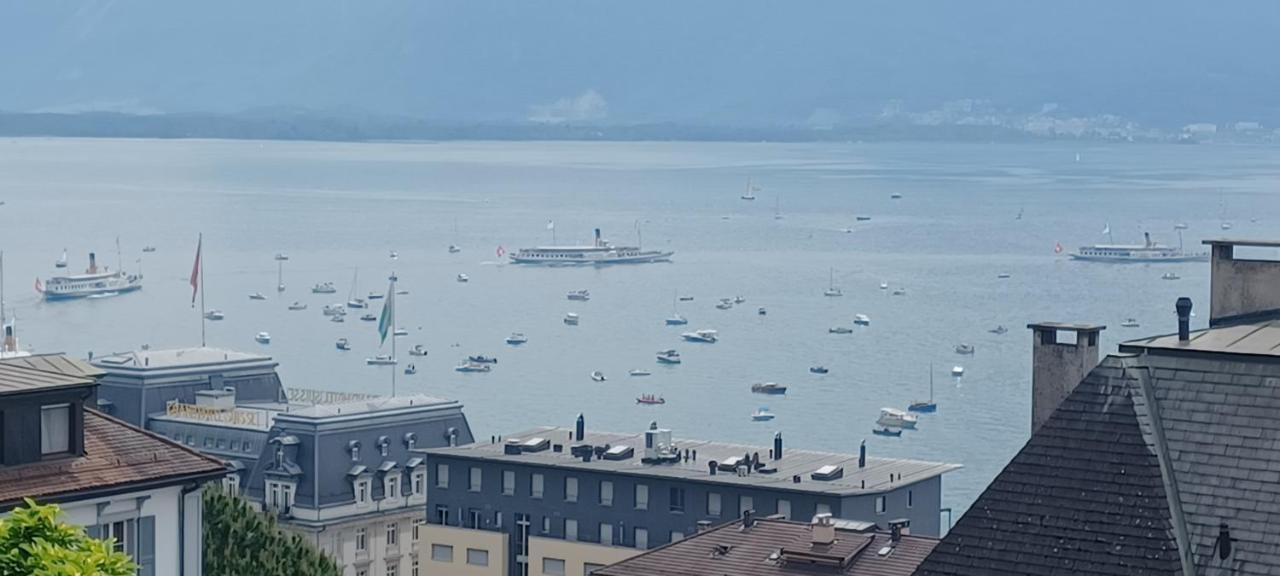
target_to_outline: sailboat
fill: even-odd
[[[278,260],[278,277],[277,292],[284,292],[286,288],[285,284],[283,282],[283,260]]]
[[[936,412],[937,406],[933,399],[934,392],[933,369],[930,364],[930,380],[929,378],[930,388],[929,397],[928,401],[917,401],[913,402],[908,406],[908,410],[912,412],[929,413]]]
[[[756,199],[755,193],[756,188],[753,184],[751,179],[749,177],[746,188],[746,192],[739,197],[743,200],[752,201]]]
[[[1228,230],[1232,229],[1233,225],[1227,218],[1227,210],[1225,201],[1225,197],[1222,197],[1220,201],[1220,217],[1221,221],[1220,228],[1223,230]]]
[[[665,320],[666,325],[670,326],[679,325],[685,325],[689,322],[687,319],[678,313],[676,301],[677,296],[673,293],[673,314]]]
[[[68,264],[68,257],[65,247],[63,253],[55,263],[55,268],[66,268]]]
[[[457,240],[458,232],[457,221],[455,217],[454,221],[454,225],[453,242],[449,245],[448,250],[449,253],[457,253],[461,251],[461,248],[456,244]]]
[[[842,290],[834,285],[834,270],[832,267],[829,271],[829,288],[824,291],[824,296],[831,297],[838,297],[842,296]]]
[[[775,195],[775,206],[773,219],[777,220],[784,219],[780,211],[780,195]]]
[[[366,301],[357,297],[358,291],[358,267],[353,274],[353,279],[349,298],[346,304],[348,308],[358,309],[362,309],[367,307]]]

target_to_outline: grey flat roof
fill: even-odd
[[[681,450],[697,451],[697,459],[665,464],[646,464],[641,461],[644,451],[644,433],[629,434],[587,431],[583,443],[595,446],[631,446],[635,456],[625,460],[607,460],[593,457],[590,462],[585,462],[569,453],[571,429],[560,427],[540,427],[505,437],[501,443],[475,443],[467,445],[425,449],[427,454],[608,473],[625,474],[741,486],[835,495],[857,495],[883,492],[925,480],[959,469],[962,465],[892,458],[868,456],[865,468],[858,469],[858,455],[800,450],[784,446],[783,459],[768,460],[769,447],[765,447],[685,439],[673,439],[673,443]],[[775,473],[766,474],[754,471],[745,476],[723,471],[711,476],[707,463],[760,452],[761,462],[778,469]],[[536,437],[565,445],[563,452],[557,453],[550,449],[538,452],[504,455],[504,444],[516,440],[527,440]],[[826,481],[812,480],[809,474],[826,465],[843,466],[843,478]],[[793,483],[792,475],[801,476],[801,483]]]
[[[1280,356],[1280,320],[1266,321],[1208,328],[1190,332],[1189,340],[1185,342],[1179,341],[1177,334],[1161,335],[1124,342],[1120,347],[1122,351],[1131,351],[1135,348],[1176,351],[1209,352],[1267,356]]]
[[[414,395],[390,397],[376,397],[342,402],[306,405],[291,402],[278,416],[292,416],[300,418],[317,419],[381,412],[417,407],[431,407],[458,406],[458,401],[418,394]]]
[[[237,363],[272,361],[270,356],[209,347],[195,347],[161,350],[140,350],[97,357],[91,360],[92,365],[108,370],[118,369],[135,370],[151,370],[180,368]]]
[[[7,363],[0,363],[0,395],[17,394],[40,390],[46,390],[87,386],[95,383],[94,379],[70,375],[63,373],[40,370],[24,366]]]
[[[1081,332],[1098,331],[1105,330],[1107,326],[1101,325],[1078,323],[1042,322],[1027,324],[1027,328],[1032,329],[1064,330]]]
[[[60,353],[50,353],[11,357],[0,359],[0,363],[25,367],[47,372],[54,372],[71,376],[91,378],[103,375],[104,371],[84,361],[72,358]]]
[[[1270,240],[1257,240],[1235,239],[1209,239],[1201,241],[1203,245],[1225,245],[1244,246],[1267,247],[1280,247],[1280,241]]]

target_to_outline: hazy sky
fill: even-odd
[[[1280,124],[1280,2],[1100,1],[1043,2],[991,0],[917,2],[902,0],[761,1],[741,0],[653,1],[559,0],[221,0],[213,3],[160,0],[0,0],[0,110],[236,111],[280,107],[406,115],[455,121],[575,120],[614,123],[661,122],[742,125],[799,123],[818,116],[837,120],[873,117],[891,100],[914,112],[962,99],[989,100],[995,108],[1031,112],[1050,102],[1068,115],[1118,114],[1151,124],[1251,120]]]

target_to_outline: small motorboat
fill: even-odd
[[[723,310],[727,310],[733,307],[733,303],[731,299],[726,298],[719,301],[715,306],[718,309]]]
[[[667,350],[659,351],[656,356],[659,363],[670,364],[680,364],[682,361],[678,352],[672,348]]]
[[[695,297],[691,296],[680,296],[678,301],[693,301]]]
[[[903,288],[893,289],[892,294],[894,296],[905,296],[907,291]]]
[[[860,216],[855,216],[855,220],[859,222],[869,221],[873,218],[871,216],[859,215]]]
[[[901,429],[891,429],[886,427],[882,427],[873,429],[873,434],[880,436],[895,437],[899,437],[903,434]]]
[[[839,326],[829,328],[829,333],[834,334],[849,334],[853,332],[853,329],[849,327]]]
[[[384,298],[384,294],[377,292],[369,292],[367,296],[367,300],[375,300]]]
[[[757,311],[758,316],[763,316],[767,315],[767,311],[765,307],[759,307]]]
[[[395,260],[393,259],[398,259],[398,254],[395,250],[391,250],[389,254],[389,258]]]
[[[459,273],[456,277],[456,281],[460,283],[464,283],[469,282],[469,276],[463,273]]]
[[[606,381],[605,375],[601,372],[599,370],[591,372],[590,377],[593,381],[602,382]]]
[[[416,374],[416,366],[413,364],[409,364],[404,370],[404,375],[411,375]]]
[[[338,350],[346,351],[351,349],[350,344],[347,338],[340,338],[336,341],[335,345]]]
[[[746,299],[742,296],[739,295],[734,298],[733,301],[734,304],[741,304],[746,302]]]
[[[1007,279],[1011,277],[1012,276],[1008,273],[998,273],[997,276],[998,279]]]
[[[575,326],[579,324],[579,315],[575,313],[567,313],[563,320],[564,324],[569,325]]]
[[[397,360],[392,355],[377,355],[366,359],[366,365],[393,365],[397,364]]]
[[[336,288],[332,282],[324,282],[322,283],[318,283],[312,287],[311,292],[318,294],[329,294],[336,293]]]
[[[496,364],[498,361],[496,357],[489,357],[482,355],[473,355],[468,357],[468,361],[481,364]]]
[[[455,371],[464,373],[483,372],[489,372],[491,368],[490,364],[485,364],[470,362],[466,362],[456,367],[455,366]]]
[[[426,348],[421,344],[417,344],[410,348],[408,353],[412,356],[427,356],[428,352]]]
[[[296,301],[288,306],[288,310],[294,311],[307,310],[307,304],[299,302],[300,301]]]
[[[868,316],[864,314],[855,314],[853,322],[856,325],[865,326],[869,326],[871,322]]]
[[[771,382],[764,383],[760,383],[752,384],[751,389],[752,393],[772,395],[784,395],[787,391],[787,386]]]
[[[505,342],[510,345],[520,345],[526,343],[528,340],[526,336],[522,333],[514,332],[506,338]]]
[[[274,259],[278,261],[285,261],[289,260],[289,256],[285,253],[279,253],[275,254]]]
[[[345,309],[342,304],[330,304],[324,306],[322,310],[323,314],[326,316],[345,315]]]
[[[448,247],[448,252],[452,254],[457,253],[461,251],[460,247],[454,244],[450,244]]]
[[[665,324],[669,326],[680,325],[684,325],[688,324],[688,319],[677,313],[665,319]]]
[[[815,374],[825,374],[829,373],[829,369],[824,366],[818,365],[817,366],[813,366],[809,368],[809,372]]]
[[[225,317],[224,313],[220,310],[215,309],[205,312],[204,317],[205,319],[213,321],[223,320]]]
[[[1140,326],[1140,323],[1134,318],[1130,317],[1123,321],[1120,325],[1127,328],[1135,328]]]
[[[268,333],[264,331],[256,334],[254,338],[258,343],[265,344],[269,344],[271,341],[271,337]]]
[[[646,405],[660,405],[665,404],[665,399],[660,396],[656,396],[649,394],[640,396],[636,400],[637,404]]]
[[[705,343],[714,343],[718,341],[718,332],[715,330],[708,330],[705,329],[692,332],[686,332],[681,334],[681,337],[685,340],[690,342]]]
[[[879,289],[883,290],[887,290],[889,287],[890,286],[886,283],[882,283],[879,285]]]
[[[1008,332],[1008,330],[1004,325],[999,325],[994,328],[987,331],[993,334],[1002,335]]]
[[[766,407],[760,407],[752,413],[751,417],[753,421],[772,421],[776,416]]]
[[[894,408],[882,408],[877,423],[881,426],[888,428],[901,428],[914,429],[918,421],[918,417],[914,414]]]
[[[629,376],[635,377],[650,376],[651,372],[641,369],[634,369],[628,372]]]
[[[377,316],[371,313],[366,313],[361,316],[359,320],[366,321],[375,321],[379,318]]]
[[[975,348],[971,345],[966,343],[957,344],[954,348],[955,354],[967,355],[971,355],[975,353]]]
[[[396,296],[397,295],[408,295],[409,291],[405,289],[399,289],[395,291]]]
[[[573,301],[585,301],[590,300],[590,295],[588,290],[581,290],[571,291],[567,293],[567,299]]]
[[[408,335],[409,331],[405,328],[395,328],[393,331],[393,337],[403,337]]]
[[[955,377],[960,377],[964,375],[965,369],[961,366],[957,365],[951,370],[951,374]]]
[[[895,193],[891,193],[890,198],[893,199],[900,199],[904,196],[900,193],[894,192]]]
[[[65,249],[64,249],[63,253],[55,263],[55,268],[65,268],[68,266],[67,253]]]
[[[357,298],[352,298],[345,304],[349,308],[356,309],[360,309],[367,308],[367,303],[365,300]]]
[[[341,323],[345,322],[345,315],[330,315],[330,322]]]
[[[832,287],[825,290],[823,294],[827,297],[841,297],[843,294],[841,288]]]
[[[256,292],[249,295],[249,299],[254,300],[264,300],[267,298],[259,292]]]
[[[1182,277],[1173,272],[1165,272],[1161,277],[1162,280],[1178,280]]]
[[[153,253],[157,251],[156,247],[154,246],[149,245],[142,248],[142,252],[147,253]]]

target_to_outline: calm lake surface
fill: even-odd
[[[813,144],[485,142],[387,143],[13,139],[0,141],[0,248],[4,249],[8,312],[17,314],[23,346],[81,356],[136,349],[200,345],[200,319],[188,283],[198,233],[203,232],[208,307],[225,311],[225,321],[207,323],[208,345],[272,355],[287,386],[390,394],[392,368],[365,366],[364,357],[382,353],[374,322],[330,323],[320,308],[346,299],[358,267],[358,293],[383,292],[393,270],[408,293],[397,300],[402,368],[414,343],[429,348],[413,376],[398,375],[398,391],[460,399],[478,438],[543,425],[570,425],[581,411],[591,428],[639,432],[654,419],[680,436],[767,445],[778,429],[793,448],[854,452],[865,438],[873,455],[948,461],[966,466],[944,480],[944,502],[958,517],[1023,444],[1030,428],[1030,321],[1076,321],[1106,324],[1104,351],[1129,338],[1175,331],[1174,300],[1192,296],[1203,326],[1208,310],[1208,264],[1114,265],[1072,262],[1052,249],[1107,242],[1108,223],[1117,243],[1138,243],[1144,230],[1163,243],[1178,243],[1174,223],[1185,222],[1188,249],[1207,237],[1280,238],[1280,150],[1256,147],[1080,144]],[[671,263],[615,267],[527,267],[502,263],[494,251],[551,243],[550,219],[559,243],[587,243],[595,226],[615,242],[676,250]],[[96,301],[42,302],[32,287],[66,247],[77,272],[95,250],[101,263],[145,272],[143,291]],[[926,397],[932,364],[938,413],[922,416],[919,430],[891,439],[871,435],[879,409]],[[459,374],[452,369],[468,354],[495,355],[500,361],[489,374]],[[720,330],[721,342],[699,345],[680,342],[679,332],[702,328]],[[749,385],[766,380],[791,386],[785,398],[752,395]],[[696,298],[678,305],[689,326],[664,327],[676,293]],[[679,367],[656,366],[653,352],[674,346],[685,356]],[[861,312],[872,322],[848,335],[827,334]],[[773,422],[751,422],[750,413],[765,404],[778,416]],[[277,252],[285,252],[284,293],[276,294]],[[741,295],[747,302],[728,310],[715,310],[716,299]],[[514,330],[528,335],[528,344],[510,348],[502,340]],[[749,177],[760,187],[755,201],[739,200]],[[831,269],[844,297],[824,298]],[[312,284],[334,281],[338,294],[311,294]],[[665,406],[638,406],[640,394],[662,395]],[[590,289],[590,302],[569,302],[565,293]],[[973,357],[952,352],[962,342],[976,347]],[[582,315],[579,327],[561,322],[568,311]],[[353,351],[335,350],[338,337],[350,338]],[[267,347],[252,340],[262,330],[274,337]],[[959,382],[948,374],[957,363],[967,371]],[[831,369],[826,376],[807,372],[816,363]],[[628,377],[634,368],[650,369],[652,377]],[[588,378],[593,369],[608,375],[602,384]],[[310,305],[306,311],[286,310],[294,300]],[[1165,271],[1175,271],[1182,280],[1160,280]],[[1119,327],[1130,316],[1142,327]]]

